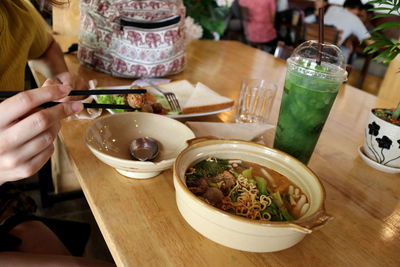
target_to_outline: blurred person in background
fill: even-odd
[[[329,4],[328,0],[315,0],[314,3],[314,8],[307,8],[305,11],[305,22],[308,23],[312,24],[314,23],[318,23],[319,10],[320,8],[324,8],[325,14],[329,6]]]
[[[371,37],[371,36],[367,29],[359,17],[359,15],[363,7],[363,5],[360,0],[346,0],[342,7],[333,5],[329,7],[324,17],[324,21],[325,25],[329,25],[333,26],[342,31],[341,37],[339,41],[339,45],[342,45],[345,40],[351,35],[353,35],[357,37],[360,43],[367,39]]]
[[[359,17],[360,13],[363,8],[363,5],[360,0],[346,0],[342,6],[331,5],[325,14],[324,19],[324,24],[332,26],[342,31],[338,44],[342,51],[344,55],[347,63],[349,60],[350,55],[354,49],[354,41],[351,40],[353,36],[357,39],[359,43],[371,44],[373,42],[367,39],[371,37],[371,36],[368,30],[363,23]]]
[[[22,92],[1,102],[0,107],[0,254],[0,266],[104,266],[110,264],[90,259],[72,256],[71,251],[49,227],[43,220],[33,215],[37,206],[32,199],[13,186],[12,182],[20,180],[35,174],[48,160],[54,151],[53,142],[60,128],[61,120],[82,110],[82,104],[67,96],[72,89],[82,89],[86,87],[84,81],[76,75],[68,72],[61,49],[48,32],[46,24],[28,0],[0,0],[0,90],[12,90],[23,91],[25,67],[28,60],[36,60],[45,66],[50,70],[49,75],[54,80],[49,80],[40,88]],[[70,241],[79,240],[82,233],[73,228],[68,237]],[[50,108],[39,108],[42,103],[56,101],[63,102]],[[72,246],[72,251],[78,244]]]
[[[247,14],[245,18],[242,17],[244,21],[246,39],[249,41],[252,46],[265,50],[268,52],[272,52],[276,46],[277,38],[277,34],[276,30],[274,26],[276,9],[276,5],[275,0],[239,0],[239,5],[246,10],[243,13]]]
[[[360,11],[359,16],[361,20],[364,24],[368,31],[369,31],[373,30],[375,26],[371,23],[371,21],[375,14],[374,15],[374,11],[371,11],[369,10],[375,7],[371,4],[365,4]]]

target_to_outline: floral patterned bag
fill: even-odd
[[[81,0],[81,20],[78,57],[82,63],[94,69],[119,77],[133,78],[138,77],[158,77],[177,73],[183,70],[185,62],[184,55],[185,44],[184,37],[185,8],[181,0],[163,0],[159,1],[153,0]]]

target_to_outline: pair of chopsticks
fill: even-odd
[[[97,95],[103,95],[126,94],[143,94],[148,91],[145,89],[132,89],[106,89],[84,90],[74,90],[70,92],[69,96],[77,96],[84,95],[82,96]],[[84,108],[96,108],[113,109],[117,109],[136,110],[128,105],[109,104],[87,103],[83,103]],[[0,99],[4,99],[16,95],[22,91],[0,91]],[[60,103],[58,102],[49,102],[44,104],[40,106],[45,108],[54,106]]]

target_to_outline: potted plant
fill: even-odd
[[[368,157],[378,163],[389,167],[400,168],[400,104],[395,108],[377,108],[373,109],[369,112],[367,125],[365,129],[364,152]],[[370,40],[374,41],[365,48],[365,52],[377,54],[373,59],[388,63],[393,60],[396,56],[400,54],[400,40],[390,39],[384,36],[381,32],[390,29],[400,29],[400,20],[396,21],[388,21],[379,25],[370,32],[372,36]],[[373,19],[388,17],[400,17],[400,2],[392,0],[373,0],[368,2],[376,7],[369,10],[382,12],[374,16]]]

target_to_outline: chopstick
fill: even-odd
[[[147,90],[145,89],[132,89],[128,88],[130,89],[104,89],[84,90],[74,90],[70,92],[69,96],[77,96],[82,95],[86,96],[93,95],[104,95],[125,94],[143,94],[147,92]],[[0,98],[6,98],[11,97],[21,92],[22,91],[1,91],[0,94]]]
[[[143,94],[147,92],[147,90],[145,89],[95,89],[93,90],[74,90],[70,92],[69,96],[86,95],[104,95],[123,94]]]
[[[127,105],[109,104],[88,103],[83,103],[83,107],[86,108],[91,108],[110,109],[122,109],[134,111],[135,110],[139,110],[131,107],[132,106]],[[62,102],[48,102],[41,105],[39,106],[43,108],[47,108],[52,107],[61,103]],[[2,101],[4,100],[0,100],[0,104]]]
[[[128,105],[109,104],[88,103],[87,103],[83,103],[83,107],[86,108],[91,108],[110,109],[118,109],[133,110],[137,110],[139,109],[135,109]],[[46,108],[54,106],[58,104],[60,104],[60,102],[49,102],[42,104],[41,107]]]

